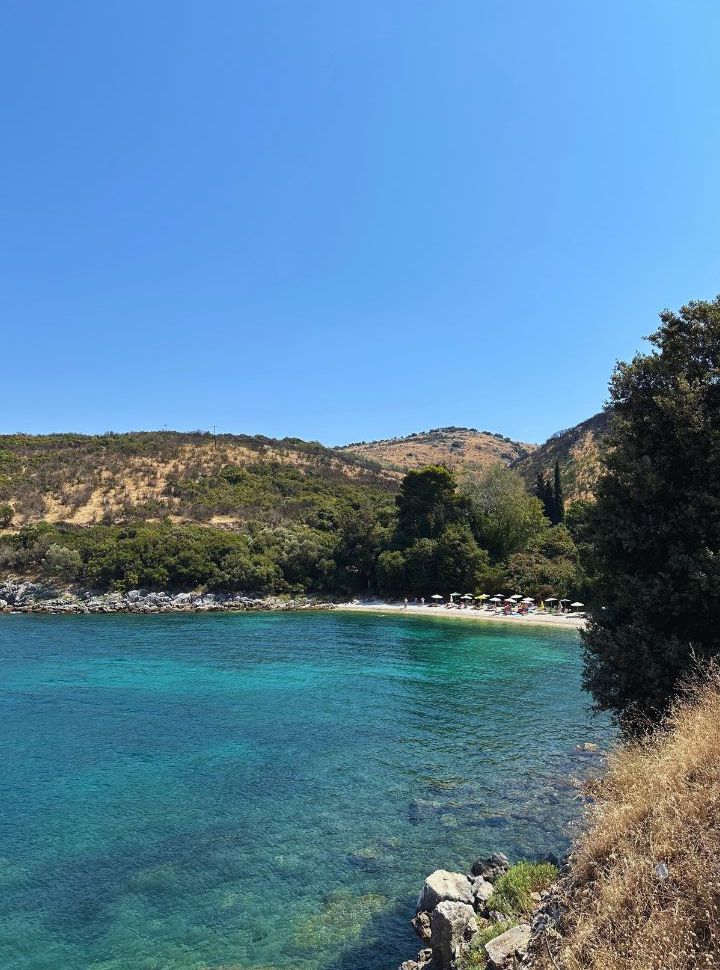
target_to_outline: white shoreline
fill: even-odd
[[[545,625],[577,630],[585,628],[587,621],[585,617],[572,614],[555,614],[540,612],[507,615],[483,610],[438,607],[409,603],[406,608],[402,602],[385,602],[381,601],[363,602],[351,602],[336,605],[335,610],[364,613],[385,613],[431,617],[438,617],[473,621],[522,625]]]

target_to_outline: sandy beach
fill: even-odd
[[[508,615],[483,610],[440,607],[410,603],[406,608],[402,602],[386,602],[378,600],[370,601],[353,601],[336,606],[336,609],[355,612],[412,614],[434,618],[438,617],[473,621],[522,625],[548,625],[573,629],[583,629],[587,622],[584,615],[566,614],[554,614],[543,612],[535,612],[523,615],[517,614]]]

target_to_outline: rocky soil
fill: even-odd
[[[487,970],[519,970],[533,965],[533,954],[544,937],[558,922],[561,916],[553,888],[533,896],[537,905],[532,917],[512,925],[505,914],[492,910],[493,883],[510,868],[510,862],[502,852],[496,852],[486,859],[477,859],[468,874],[437,870],[428,877],[418,898],[415,917],[411,922],[424,945],[415,958],[402,963],[399,970],[456,970],[483,965],[475,960],[467,960],[471,950],[479,951],[483,963]],[[508,929],[484,943],[478,943],[484,930],[493,925],[507,923]]]

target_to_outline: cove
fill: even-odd
[[[0,965],[7,970],[280,970],[388,970],[419,948],[408,922],[422,879],[436,867],[466,869],[475,857],[499,848],[514,858],[565,849],[580,808],[570,778],[592,767],[593,756],[575,750],[578,743],[605,743],[612,733],[607,720],[590,714],[589,698],[580,691],[580,641],[572,631],[402,616],[329,613],[45,617],[17,615],[0,616],[2,786],[0,798]]]

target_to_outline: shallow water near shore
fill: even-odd
[[[580,642],[575,632],[537,627],[523,629],[401,616],[303,613],[68,617],[0,616],[2,786],[0,790],[0,966],[8,970],[351,970],[390,970],[419,949],[407,922],[425,875],[437,867],[466,869],[476,856],[501,848],[514,858],[564,850],[580,808],[570,778],[597,767],[597,757],[574,750],[582,742],[604,742],[612,735],[606,719],[590,716],[588,698],[580,690]]]

